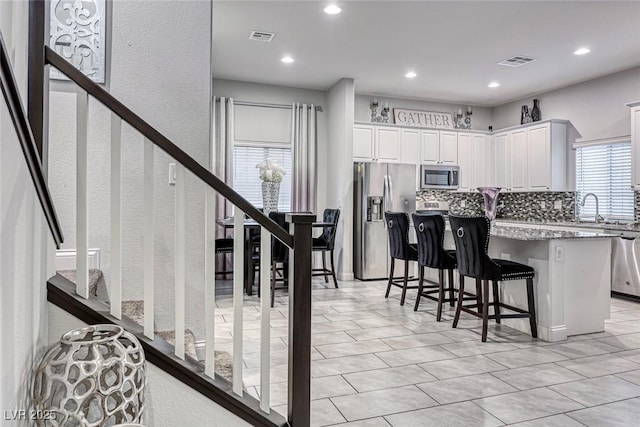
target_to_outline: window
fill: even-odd
[[[259,170],[255,166],[267,158],[270,158],[285,169],[286,173],[280,185],[278,206],[278,210],[283,211],[291,211],[292,185],[292,152],[291,148],[259,146],[254,145],[250,146],[234,145],[233,162],[233,188],[255,206],[259,208],[263,207],[261,186],[262,182],[259,176]]]
[[[583,147],[576,149],[576,179],[579,203],[586,193],[594,193],[598,196],[600,215],[608,219],[632,220],[634,216],[634,195],[631,185],[631,145],[629,141],[615,143]],[[578,205],[580,218],[594,218],[596,213],[594,200],[589,199],[584,207]]]

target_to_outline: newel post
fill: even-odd
[[[294,427],[310,427],[310,405],[311,397],[310,393],[311,369],[311,310],[312,224],[315,220],[315,215],[309,214],[287,214],[286,221],[293,225],[294,246],[292,251],[293,273],[290,277],[289,294],[289,342],[288,387],[288,420],[290,425]]]

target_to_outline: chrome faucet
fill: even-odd
[[[583,198],[580,204],[581,206],[585,206],[585,203],[588,196],[592,196],[595,200],[596,208],[595,223],[599,223],[605,219],[599,214],[599,201],[597,195],[593,193],[587,193]]]

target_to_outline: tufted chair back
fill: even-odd
[[[418,250],[418,263],[423,266],[438,269],[447,269],[455,266],[455,259],[445,251],[444,246],[445,221],[443,215],[433,215],[417,214],[413,213],[412,216],[414,226],[416,231]]]
[[[456,248],[457,262],[457,267],[460,274],[468,277],[491,280],[500,276],[500,269],[498,265],[492,261],[488,254],[488,249],[490,234],[490,222],[485,216],[477,216],[473,217],[449,215],[449,220]]]
[[[403,212],[393,212],[385,211],[385,221],[389,240],[390,256],[393,258],[405,260],[410,258],[410,251],[408,234],[409,230],[409,219],[407,214]]]

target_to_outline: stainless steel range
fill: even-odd
[[[440,214],[447,218],[449,213],[449,202],[430,200],[423,200],[417,197],[416,202],[416,212],[422,214]]]

